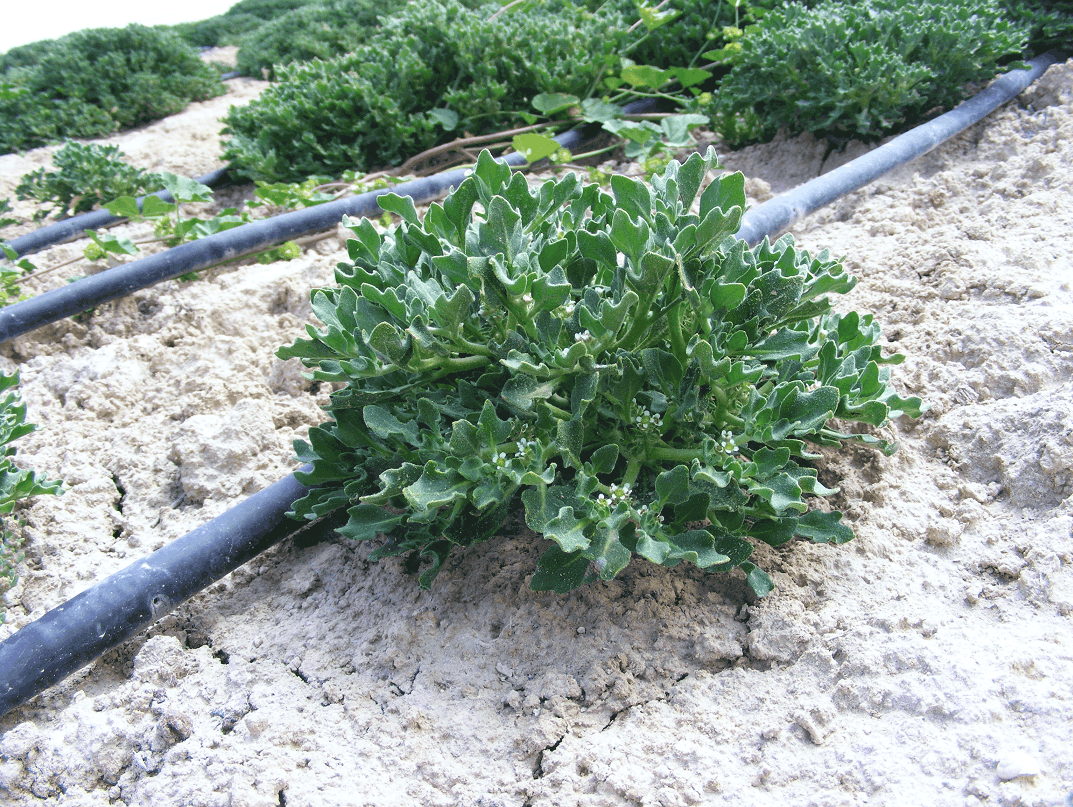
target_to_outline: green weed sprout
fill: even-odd
[[[16,450],[11,443],[36,429],[36,425],[25,423],[26,409],[17,392],[18,374],[7,375],[0,373],[0,393],[7,393],[0,401],[0,595],[10,589],[17,581],[16,567],[22,560],[21,546],[23,539],[9,528],[7,520],[17,503],[33,496],[45,494],[58,494],[62,492],[62,482],[45,480],[31,471],[17,467],[13,460]],[[0,622],[4,621],[3,611],[0,607]]]

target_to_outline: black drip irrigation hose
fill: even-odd
[[[285,516],[296,500],[308,490],[292,475],[270,486],[192,532],[109,577],[0,642],[0,717],[100,656],[104,652],[156,621],[190,597],[285,537],[307,529],[332,528],[329,518],[301,528]],[[860,187],[896,166],[885,160],[869,160],[871,153],[804,185],[813,189],[803,196],[807,201],[794,201],[796,190],[747,212],[738,235],[752,244],[774,235],[801,216]],[[1052,54],[1034,59],[1031,71],[1016,71],[1001,78],[981,94],[989,97],[981,106],[975,98],[920,128],[928,127],[970,105],[976,112],[961,117],[963,129],[1020,92],[1057,60]],[[931,132],[921,139],[928,146],[904,151],[906,162],[940,143]],[[869,161],[877,173],[864,180],[857,165]],[[842,191],[819,190],[821,180],[841,183]],[[464,171],[452,171],[443,182],[460,181]],[[916,138],[916,129],[880,148],[888,148],[904,138]],[[990,90],[1000,85],[1000,101]],[[179,268],[176,275],[191,269]]]
[[[165,615],[187,599],[297,530],[295,522],[284,515],[293,502],[308,491],[291,475],[248,498],[240,504],[144,558],[115,573],[26,626],[0,644],[0,716],[65,677]]]
[[[125,264],[0,309],[0,343],[43,326],[164,281],[263,249],[267,244],[278,243],[335,227],[344,216],[373,217],[383,213],[377,202],[378,197],[386,193],[409,196],[418,204],[436,199],[462,183],[469,169],[456,169],[384,189],[365,193],[244,225],[172,248],[164,252]],[[584,140],[581,130],[575,129],[553,138],[565,148],[572,148]],[[515,168],[525,163],[524,154],[514,153],[502,159]]]
[[[17,254],[21,257],[76,238],[89,229],[99,229],[124,221],[124,217],[115,216],[105,209],[74,216],[54,224],[46,226],[6,242]],[[198,183],[211,187],[221,186],[231,169],[226,166],[196,179]],[[146,195],[157,197],[166,202],[174,202],[170,191],[162,190]],[[136,202],[140,211],[146,196],[138,196]]]
[[[895,168],[929,152],[942,143],[980,120],[995,109],[1015,97],[1035,81],[1052,65],[1063,57],[1054,52],[1048,52],[1029,61],[1030,69],[1011,71],[998,78],[987,88],[954,109],[895,138],[889,142],[846,164],[799,186],[754,208],[747,213],[737,236],[751,246],[786,229],[803,217],[866,185]]]

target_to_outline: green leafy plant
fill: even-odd
[[[349,188],[350,182],[333,183],[331,177],[314,175],[299,183],[269,183],[262,181],[256,182],[255,198],[247,203],[248,207],[255,208],[262,207],[268,209],[288,210],[315,206],[339,198],[339,192],[330,192],[324,188]]]
[[[249,223],[251,219],[249,213],[228,208],[208,219],[182,215],[182,204],[212,201],[212,189],[194,180],[164,171],[160,176],[161,182],[175,200],[173,204],[152,196],[146,197],[140,210],[134,197],[125,196],[104,205],[112,214],[133,220],[155,222],[155,238],[133,243],[129,238],[88,230],[92,242],[83,249],[83,257],[92,262],[108,259],[112,255],[131,255],[137,253],[139,244],[162,241],[171,246],[204,238]],[[307,183],[290,186],[275,185],[258,188],[257,194],[268,203],[280,206],[309,206],[322,203],[334,196],[319,192]],[[297,242],[289,241],[281,245],[263,250],[259,257],[260,262],[295,259],[301,253]],[[181,275],[179,280],[193,280],[197,278],[196,272]]]
[[[647,95],[679,104],[697,94],[712,75],[695,64],[704,50],[721,41],[722,22],[740,16],[734,3],[685,0],[682,12],[652,5],[620,2],[601,4],[593,11],[559,0],[517,6],[512,2],[491,13],[489,4],[474,10],[455,0],[434,0],[423,4],[412,3],[383,21],[354,52],[330,60],[288,65],[278,71],[279,82],[249,106],[231,109],[224,133],[232,135],[224,153],[234,167],[256,181],[292,181],[313,173],[337,174],[350,167],[365,171],[391,164],[459,137],[499,131],[523,122],[551,132],[581,122],[599,121],[609,131],[624,120],[623,103]],[[626,142],[653,151],[662,137],[664,150],[675,148],[658,124],[647,121],[619,128]],[[295,13],[295,20],[323,12],[311,7]]]
[[[895,416],[920,414],[920,399],[901,399],[889,387],[889,366],[903,357],[881,355],[879,326],[868,315],[832,313],[826,294],[848,292],[855,282],[826,251],[813,257],[786,238],[751,249],[735,238],[745,203],[743,175],[725,174],[700,191],[706,172],[718,167],[714,150],[668,166],[652,183],[614,175],[611,195],[568,174],[534,189],[485,151],[463,185],[419,220],[412,200],[387,194],[380,205],[402,217],[397,229],[382,237],[368,221],[351,222],[350,263],[338,265],[338,288],[314,290],[311,305],[323,324],[276,355],[301,358],[317,379],[345,385],[331,396],[331,418],[295,445],[298,459],[313,466],[297,476],[313,490],[294,505],[293,516],[308,519],[347,507],[346,537],[362,541],[387,536],[373,557],[407,554],[430,562],[419,578],[427,588],[453,550],[494,536],[517,501],[524,505],[527,524],[550,541],[530,585],[560,591],[618,574],[635,554],[669,567],[686,560],[711,571],[742,570],[758,596],[771,589],[771,579],[749,560],[755,540],[778,546],[796,537],[841,544],[854,536],[837,513],[809,507],[806,497],[834,492],[819,482],[811,447],[857,442],[892,453],[894,446],[851,422],[879,427]]]
[[[53,155],[52,162],[57,170],[49,171],[45,167],[23,175],[15,192],[19,199],[36,201],[42,204],[55,204],[55,209],[41,211],[34,216],[36,221],[51,215],[58,217],[87,212],[106,202],[125,195],[135,196],[163,187],[161,176],[130,165],[122,160],[125,155],[117,147],[69,142]]]
[[[894,130],[923,119],[935,109],[951,107],[965,97],[967,83],[993,78],[1002,62],[1019,55],[1027,40],[1026,29],[1005,20],[995,0],[958,0],[954,2],[887,0],[826,0],[811,9],[793,2],[770,12],[738,41],[742,50],[731,59],[732,67],[704,112],[712,117],[715,129],[733,146],[771,138],[781,126],[793,133],[809,131],[825,137],[873,141]],[[725,58],[725,50],[706,54],[713,58]]]
[[[406,6],[406,0],[326,0],[297,8],[257,28],[242,39],[237,59],[238,69],[248,76],[275,78],[275,67],[295,62],[303,62],[317,58],[326,60],[354,50],[357,46],[365,44],[378,26],[378,17],[394,13]]]
[[[0,373],[0,393],[6,393],[0,401],[0,595],[11,588],[17,580],[16,566],[22,561],[21,545],[23,540],[9,527],[8,518],[17,504],[33,496],[45,494],[58,494],[62,492],[62,482],[44,480],[32,471],[18,468],[12,460],[17,450],[11,444],[16,440],[35,430],[36,426],[25,422],[26,408],[17,391],[18,374],[7,375]],[[0,622],[4,621],[4,614],[0,608]]]
[[[207,48],[238,44],[243,36],[257,29],[268,22],[283,16],[297,8],[310,4],[314,0],[241,0],[229,8],[225,13],[203,20],[175,25],[170,28],[188,43],[199,48]]]
[[[0,307],[7,306],[24,298],[19,285],[23,274],[8,264],[0,264]]]
[[[492,21],[455,0],[413,3],[384,23],[368,43],[337,59],[293,64],[279,70],[280,81],[247,106],[231,108],[223,133],[231,135],[223,154],[235,168],[254,180],[291,182],[316,173],[336,176],[348,169],[367,171],[394,163],[454,137],[450,131],[492,132],[517,119],[515,111],[528,109],[528,99],[540,93],[561,92],[584,96],[598,78],[606,57],[613,55],[626,33],[566,2],[554,11],[541,7],[509,14]],[[433,112],[447,108],[450,117]]]
[[[133,24],[123,29],[85,29],[41,45],[33,65],[8,69],[0,83],[0,153],[30,148],[72,137],[101,137],[121,128],[151,121],[182,111],[191,100],[203,100],[225,92],[217,74],[199,59],[198,54],[174,33]]]
[[[666,66],[676,65],[693,67],[698,61],[702,52],[710,48],[720,40],[722,28],[737,22],[754,21],[752,6],[743,0],[674,0],[670,3],[654,2],[649,3],[632,0],[612,0],[602,13],[617,14],[621,25],[628,28],[636,24],[639,13],[641,25],[636,29],[638,33],[627,47],[627,55],[638,64]]]
[[[37,267],[27,259],[18,257],[18,252],[6,242],[0,241],[0,249],[6,261],[0,263],[0,308],[26,298],[26,295],[22,294],[19,284],[24,276],[35,271]]]
[[[41,40],[12,48],[0,55],[0,75],[17,68],[32,67],[46,55],[52,47],[55,40]]]
[[[86,234],[92,241],[83,248],[83,257],[92,262],[101,261],[109,255],[133,255],[139,251],[138,246],[128,238],[114,235],[110,233],[87,229]]]
[[[1024,54],[1026,59],[1052,49],[1065,52],[1073,35],[1073,3],[1068,0],[1003,0],[1002,5],[1006,18],[1029,29],[1029,41]]]
[[[213,189],[192,179],[163,171],[159,176],[161,184],[172,196],[175,202],[166,202],[155,196],[145,197],[140,211],[133,196],[122,196],[104,205],[113,215],[125,217],[138,221],[145,220],[155,222],[156,235],[172,246],[229,229],[249,221],[248,216],[239,216],[236,209],[226,209],[212,219],[204,220],[194,217],[183,218],[181,206],[185,204],[208,202],[213,200]],[[95,241],[107,251],[132,253],[125,248],[116,249],[106,246],[95,237]],[[109,243],[118,243],[118,239],[109,239]]]
[[[12,208],[10,203],[10,199],[7,198],[0,200],[0,229],[20,222],[18,219],[8,217],[7,214],[12,212]]]

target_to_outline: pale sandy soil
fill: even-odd
[[[467,805],[485,807],[635,805],[985,805],[1058,807],[1073,794],[1073,275],[1073,65],[1052,68],[1036,88],[947,144],[798,225],[794,235],[809,249],[831,248],[862,281],[838,306],[874,313],[905,362],[894,370],[898,388],[932,403],[924,419],[891,426],[902,447],[891,459],[862,450],[827,455],[821,472],[843,479],[837,500],[859,537],[842,548],[797,543],[757,554],[778,585],[762,602],[749,595],[741,579],[633,563],[619,579],[562,596],[526,588],[543,541],[503,536],[461,554],[426,593],[392,561],[369,563],[369,548],[335,541],[302,548],[286,542],[201,594],[142,636],[0,720],[0,805]],[[23,395],[40,430],[21,442],[24,462],[71,485],[63,498],[41,498],[25,509],[27,561],[7,601],[2,638],[117,569],[195,527],[292,470],[290,442],[319,420],[327,391],[272,355],[309,320],[308,290],[329,283],[343,244],[331,238],[292,262],[221,269],[198,283],[169,282],[0,346],[0,367],[21,370]],[[219,165],[215,119],[233,98],[212,101],[146,129],[112,138],[139,165],[197,175]],[[825,146],[803,136],[724,156],[726,165],[746,171],[755,201],[818,174]],[[49,152],[0,158],[0,198]],[[77,242],[33,258],[42,266],[76,253]],[[232,86],[242,99],[257,91],[251,82]]]

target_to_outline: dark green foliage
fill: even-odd
[[[42,40],[13,48],[0,56],[0,75],[4,74],[11,69],[23,67],[33,67],[53,46],[55,40]]]
[[[1003,0],[1002,6],[1008,19],[1027,27],[1030,32],[1028,46],[1025,53],[1026,58],[1031,58],[1052,49],[1064,52],[1068,58],[1073,48],[1073,3],[1068,0]]]
[[[214,71],[200,60],[196,52],[172,32],[135,25],[122,29],[93,29],[80,31],[54,41],[33,66],[10,69],[0,83],[0,153],[35,147],[69,137],[100,137],[122,128],[155,120],[183,110],[191,100],[203,100],[225,91]]]
[[[11,213],[12,209],[10,203],[10,199],[6,198],[4,199],[0,199],[0,229],[20,222],[18,219],[8,217],[6,214]]]
[[[664,10],[679,12],[672,20],[652,31],[647,31],[643,25],[634,31],[625,50],[626,55],[637,63],[661,67],[692,66],[704,51],[720,44],[722,27],[735,24],[735,8],[729,0],[672,0]],[[610,18],[617,14],[618,25],[627,29],[638,20],[638,12],[636,0],[614,0],[601,9],[601,15]],[[739,19],[749,5],[743,2],[739,9]],[[751,16],[746,16],[740,22],[751,21]]]
[[[267,22],[278,18],[296,9],[308,4],[315,0],[241,0],[223,14],[201,21],[176,25],[170,28],[193,47],[215,47],[238,44],[243,36],[255,30]]]
[[[406,0],[330,0],[303,6],[263,25],[242,39],[238,57],[238,69],[246,75],[259,77],[264,73],[270,78],[275,78],[274,66],[306,61],[316,58],[326,60],[349,52],[368,41],[378,25],[378,17],[395,13],[406,5]]]
[[[43,204],[56,204],[55,210],[41,212],[39,219],[51,214],[58,217],[91,211],[98,206],[123,196],[136,196],[161,189],[163,185],[161,177],[125,163],[117,146],[105,146],[70,142],[52,156],[55,172],[42,168],[23,176],[15,192],[20,200],[32,199]]]
[[[812,257],[787,238],[751,250],[734,236],[746,202],[742,174],[724,175],[701,190],[715,153],[669,165],[652,185],[615,175],[612,196],[570,174],[536,188],[484,151],[470,177],[442,204],[433,204],[420,222],[411,199],[384,195],[379,204],[403,219],[384,237],[366,220],[352,222],[351,264],[337,267],[338,288],[316,290],[311,307],[324,324],[276,355],[301,358],[317,379],[344,385],[332,395],[331,421],[309,431],[309,443],[296,442],[297,459],[314,467],[298,477],[313,490],[294,505],[294,516],[313,519],[345,506],[350,519],[340,534],[357,540],[388,538],[372,557],[406,554],[429,561],[419,581],[427,588],[452,551],[496,535],[514,501],[524,503],[527,525],[550,541],[531,586],[562,591],[618,574],[635,554],[669,567],[686,560],[716,573],[740,568],[758,596],[770,591],[772,580],[748,560],[756,541],[777,546],[795,537],[840,544],[854,537],[839,513],[809,508],[808,498],[834,493],[819,482],[809,445],[870,444],[890,454],[895,448],[866,429],[842,431],[831,419],[877,427],[902,414],[920,415],[921,400],[899,398],[889,387],[891,358],[881,355],[879,327],[869,315],[833,314],[826,294],[848,292],[856,283],[826,251]]]
[[[826,1],[810,9],[794,2],[767,14],[760,24],[747,30],[741,41],[742,50],[709,107],[717,129],[733,145],[771,138],[779,127],[831,137],[873,141],[892,131],[924,119],[936,108],[949,108],[964,98],[966,84],[993,78],[1002,62],[1020,54],[1027,38],[1024,27],[1006,21],[994,0],[957,0],[953,2],[888,0]]]
[[[456,0],[433,0],[412,4],[385,23],[369,42],[352,53],[326,62],[316,61],[288,66],[280,70],[280,82],[247,107],[231,108],[224,133],[233,135],[224,156],[251,179],[291,182],[312,174],[337,175],[348,169],[363,171],[393,163],[454,136],[427,113],[434,108],[447,108],[458,115],[457,131],[492,132],[512,121],[511,111],[528,108],[529,99],[539,93],[564,92],[586,97],[606,58],[618,50],[624,32],[569,4],[553,14],[542,8],[514,10],[489,23],[487,14],[472,12]]]
[[[6,393],[0,401],[0,595],[8,590],[17,581],[16,566],[21,560],[21,538],[9,529],[8,517],[17,503],[35,495],[58,494],[62,491],[62,483],[49,481],[38,476],[32,471],[16,467],[13,461],[16,450],[11,443],[35,430],[36,426],[25,422],[26,408],[17,392],[18,374],[6,375],[0,373],[0,393]],[[4,620],[0,609],[0,623]]]

